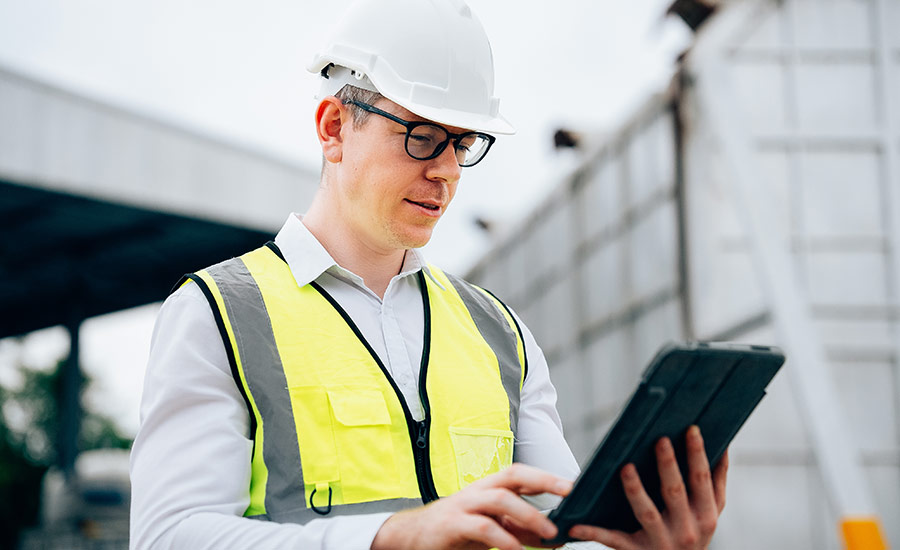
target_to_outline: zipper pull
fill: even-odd
[[[423,420],[417,423],[418,427],[418,435],[416,445],[418,448],[423,449],[427,446],[427,429],[426,424]]]

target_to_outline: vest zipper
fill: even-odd
[[[422,364],[420,372],[419,392],[424,412],[424,420],[418,422],[418,435],[416,440],[417,462],[417,475],[423,500],[426,504],[439,498],[434,483],[431,467],[429,445],[429,434],[431,419],[430,409],[426,391],[426,376],[427,364]],[[426,316],[426,325],[428,321]]]
[[[409,431],[419,490],[423,503],[426,504],[439,498],[435,487],[431,470],[429,444],[430,414],[426,404],[425,411],[425,419],[421,421],[414,420],[403,395],[379,360],[379,364],[393,389],[401,405]],[[427,401],[424,391],[420,389],[420,395]]]
[[[428,438],[428,423],[424,420],[417,423],[418,433],[414,451],[416,462],[416,468],[419,487],[423,502],[426,504],[438,498],[434,490],[431,474]]]
[[[423,299],[424,321],[423,348],[420,366],[419,381],[419,393],[424,415],[424,419],[418,423],[418,434],[416,442],[417,453],[417,475],[423,500],[426,504],[439,498],[434,483],[430,460],[429,443],[429,433],[431,421],[431,415],[429,402],[427,394],[427,371],[430,354],[431,319],[430,312],[430,303],[428,294],[427,285],[423,271],[419,271],[418,278]]]
[[[418,429],[418,435],[417,439],[416,444],[418,448],[422,449],[426,448],[427,444],[427,428],[424,421],[417,423]]]

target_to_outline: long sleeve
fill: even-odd
[[[132,497],[131,510],[131,548],[143,550],[158,548],[175,549],[244,549],[249,548],[368,549],[377,531],[390,513],[316,520],[304,525],[270,523],[241,517],[249,502],[250,456],[252,442],[249,437],[248,411],[231,375],[223,345],[208,304],[195,284],[188,284],[171,296],[162,307],[154,331],[141,405],[141,426],[133,447],[131,462]]]
[[[567,479],[574,480],[579,474],[579,467],[564,438],[561,421],[556,406],[557,394],[550,378],[548,365],[542,351],[526,325],[516,316],[523,333],[526,353],[528,360],[528,372],[522,388],[514,454],[514,460],[545,470]],[[560,499],[552,495],[540,495],[526,498],[534,505],[542,509],[554,508]]]
[[[557,394],[550,378],[548,365],[542,351],[526,326],[519,321],[524,337],[529,366],[527,375],[521,392],[520,411],[516,435],[515,460],[543,469],[565,478],[574,480],[580,471],[577,463],[563,436],[562,425],[556,406]]]
[[[573,480],[578,476],[580,469],[563,435],[561,420],[556,407],[557,394],[550,378],[548,365],[542,351],[530,331],[517,315],[513,313],[522,330],[529,364],[528,374],[522,388],[520,413],[517,431],[514,460],[540,468],[564,478]],[[542,510],[550,510],[558,505],[560,498],[554,495],[545,494],[523,497],[532,504]],[[564,549],[579,550],[605,550],[606,546],[593,542],[572,542],[563,546]]]

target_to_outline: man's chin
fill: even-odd
[[[405,230],[396,231],[394,236],[403,249],[420,248],[426,245],[431,240],[433,233],[434,225],[428,226],[416,226],[401,228]]]
[[[431,239],[432,235],[430,232],[426,235],[408,235],[402,239],[403,248],[408,249],[417,248],[421,248],[425,246]]]

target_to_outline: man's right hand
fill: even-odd
[[[539,469],[521,464],[514,464],[501,472],[485,477],[454,494],[440,499],[421,508],[396,513],[383,524],[372,543],[372,550],[426,549],[430,550],[477,549],[521,550],[523,545],[541,546],[540,540],[556,537],[557,527],[545,516],[519,496],[545,493],[566,496],[572,489],[571,482]]]

